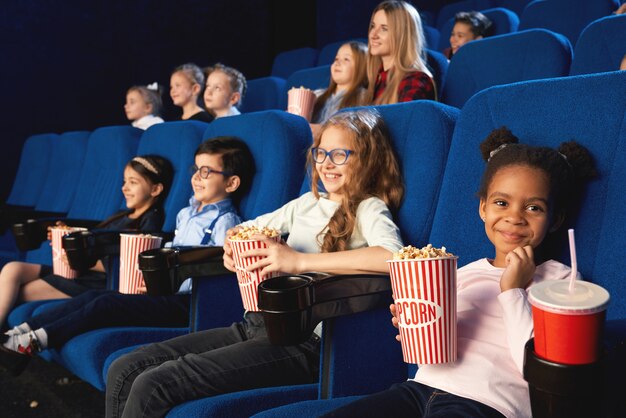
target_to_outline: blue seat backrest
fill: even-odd
[[[310,47],[303,47],[281,52],[276,55],[273,61],[271,72],[271,76],[287,79],[291,74],[300,69],[313,67],[317,65],[318,50]]]
[[[479,11],[491,20],[492,24],[488,36],[493,36],[516,32],[519,26],[519,18],[517,14],[505,8],[499,7]],[[438,49],[441,50],[450,47],[450,43],[449,39],[455,23],[453,16],[442,27],[440,40]]]
[[[52,144],[48,169],[44,178],[44,185],[37,199],[36,210],[64,213],[69,212],[75,199],[75,195],[83,168],[86,154],[91,133],[87,131],[70,131],[57,136]]]
[[[352,40],[362,42],[367,46],[368,42],[367,38],[354,38],[343,41],[338,41],[327,44],[320,49],[317,61],[316,66],[329,65],[333,63],[338,50],[343,44]]]
[[[480,155],[479,144],[495,128],[506,126],[525,144],[555,147],[564,141],[576,140],[588,148],[594,157],[600,177],[589,184],[579,216],[573,220],[578,250],[578,268],[584,278],[604,286],[611,294],[613,299],[608,310],[608,318],[626,318],[626,288],[623,284],[626,259],[623,255],[623,238],[626,233],[626,202],[623,191],[626,176],[626,72],[615,72],[535,81],[506,86],[494,87],[478,94],[466,104],[456,125],[431,234],[431,244],[438,246],[443,245],[459,256],[459,267],[482,257],[493,257],[494,251],[485,234],[483,225],[478,216],[478,200],[475,196],[485,164]],[[562,227],[558,232],[561,239],[556,258],[565,263],[570,264],[566,230]]]
[[[460,108],[474,94],[488,87],[522,81],[568,75],[572,57],[572,48],[568,40],[562,35],[543,29],[532,29],[523,31],[491,37],[469,43],[460,48],[450,61],[443,89],[442,102]]]
[[[582,31],[590,22],[609,15],[619,6],[618,0],[535,0],[527,5],[520,17],[519,31],[531,28],[545,28],[564,35],[569,39],[572,45],[575,45],[579,36]]]
[[[626,14],[608,16],[597,20],[589,24],[582,32],[576,44],[574,52],[574,58],[571,65],[570,75],[575,75],[602,72],[609,72],[619,69],[621,61],[626,54]]]
[[[286,80],[278,77],[262,77],[247,81],[247,90],[239,108],[241,113],[248,113],[258,111],[274,109],[282,109],[283,97]]]
[[[398,157],[405,186],[404,200],[394,219],[400,228],[404,244],[422,246],[427,244],[439,194],[440,183],[446,164],[448,152],[456,121],[460,112],[455,108],[432,101],[414,101],[378,107],[389,129],[393,145]],[[328,397],[335,397],[366,393],[384,389],[392,383],[406,379],[407,368],[403,362],[400,346],[392,343],[396,329],[389,325],[389,313],[387,307],[351,316],[339,317],[332,320],[332,327],[325,321],[323,339],[332,339],[329,357],[330,363],[319,370],[329,367],[330,373],[324,380],[329,382]],[[333,367],[333,365],[350,364],[349,368]],[[358,347],[358,356],[354,355],[354,347]],[[381,363],[380,357],[390,360]],[[365,375],[358,371],[369,370]]]
[[[25,141],[22,147],[20,160],[10,193],[6,201],[7,204],[34,207],[48,175],[53,143],[59,136],[53,133],[30,135]]]
[[[464,11],[466,12],[471,11],[478,11],[494,7],[494,0],[462,0],[464,1],[459,1],[448,4],[442,7],[437,14],[436,27],[442,35],[442,37],[449,36],[450,31],[446,32],[444,31],[444,27],[449,20],[454,17],[456,13]]]
[[[286,81],[285,88],[285,92],[283,96],[283,109],[287,109],[287,91],[293,87],[299,88],[300,87],[305,87],[314,90],[327,88],[330,82],[330,65],[326,65],[318,66],[300,70],[293,73]]]
[[[249,193],[240,201],[239,212],[243,219],[250,219],[275,210],[298,195],[304,177],[306,152],[312,141],[310,127],[304,118],[276,109],[217,119],[208,126],[203,136],[204,140],[218,136],[235,136],[246,142],[254,158],[256,171]]]
[[[435,27],[424,24],[423,29],[426,42],[426,47],[432,49],[437,49],[439,44],[442,37],[440,31]],[[444,35],[444,37],[448,36],[449,38],[449,33]]]
[[[168,159],[174,168],[174,174],[170,191],[164,205],[165,211],[165,218],[163,230],[167,232],[174,232],[176,225],[176,218],[178,211],[189,204],[189,200],[192,194],[190,179],[189,167],[194,164],[194,155],[197,148],[202,141],[203,134],[209,124],[197,121],[174,121],[154,125],[145,131],[141,137],[137,151],[137,155],[156,154]]]
[[[427,64],[430,69],[434,79],[436,87],[437,97],[440,97],[442,92],[449,64],[449,62],[445,55],[437,51],[429,49],[425,49],[426,53]]]
[[[496,0],[495,3],[496,6],[506,8],[512,11],[520,17],[524,9],[532,0]]]

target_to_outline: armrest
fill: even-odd
[[[386,306],[392,301],[389,275],[371,274],[329,275],[317,273],[299,275],[281,276],[265,280],[258,285],[259,296],[258,305],[263,315],[269,339],[273,344],[288,345],[302,343],[309,339],[317,324],[324,320],[366,311]]]
[[[226,270],[223,266],[223,247],[190,246],[188,247],[178,247],[162,248],[141,252],[138,261],[139,268],[142,272],[148,290],[148,294],[155,295],[171,294],[174,289],[174,285],[178,276],[186,278],[190,277],[205,276],[223,274]],[[171,270],[177,270],[174,278]]]
[[[58,217],[63,217],[67,215],[65,213],[42,211],[35,210],[35,208],[30,206],[25,206],[6,204],[0,208],[0,233],[4,233],[13,224],[22,222],[27,219],[34,219]]]
[[[115,255],[119,255],[120,251],[120,234],[141,234],[148,233],[144,231],[130,230],[98,229],[87,231],[79,231],[71,233],[63,237],[63,247],[66,252],[70,266],[74,269],[79,270],[83,270],[91,268],[100,259],[106,256]],[[151,235],[162,236],[164,241],[168,240],[172,234],[163,232],[150,232]]]
[[[40,247],[41,243],[47,239],[47,228],[55,225],[59,218],[50,218],[34,219],[30,218],[22,222],[18,223],[12,225],[12,231],[14,235],[18,249],[22,251],[27,251],[36,249]],[[100,221],[90,220],[68,219],[63,219],[63,222],[69,225],[79,227],[91,228],[97,225]]]

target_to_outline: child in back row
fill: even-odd
[[[136,229],[142,231],[160,231],[165,218],[163,204],[170,188],[173,175],[173,169],[170,162],[164,158],[154,155],[137,156],[129,161],[124,170],[124,180],[121,191],[124,195],[128,210],[117,213],[99,224],[94,228],[123,229]],[[5,265],[0,272],[0,329],[4,329],[7,316],[17,301],[25,302],[30,301],[73,297],[91,289],[104,289],[106,281],[103,263],[99,261],[91,270],[82,273],[78,278],[71,280],[52,274],[52,267],[48,266],[18,261],[14,261]],[[64,222],[56,222],[60,226]]]
[[[196,65],[192,63],[188,63],[175,68],[170,77],[170,95],[174,104],[182,109],[183,112],[181,116],[181,120],[196,120],[209,123],[214,119],[213,115],[205,111],[198,103],[198,99],[202,92],[205,80],[202,70]]]
[[[175,287],[177,293],[166,296],[152,296],[140,294],[123,294],[110,290],[91,291],[65,302],[27,320],[12,330],[0,349],[0,363],[18,375],[26,365],[31,355],[46,348],[58,348],[77,335],[94,329],[116,326],[184,327],[188,325],[191,287],[190,279],[183,281],[177,277]],[[237,215],[236,205],[250,187],[254,171],[254,161],[246,144],[236,137],[216,137],[201,144],[195,153],[195,162],[191,170],[191,181],[194,193],[190,200],[190,204],[178,213],[174,241],[165,245],[184,246],[196,245],[223,246],[227,230],[240,223],[242,219]]]
[[[495,249],[494,257],[477,260],[459,269],[457,274],[458,356],[454,363],[420,365],[414,378],[393,386],[388,390],[364,397],[324,416],[329,417],[439,417],[443,416],[466,417],[532,417],[528,385],[523,376],[524,346],[533,334],[533,321],[527,296],[528,286],[547,280],[564,280],[570,277],[570,267],[551,259],[556,251],[549,238],[559,230],[567,216],[576,212],[586,181],[597,174],[588,150],[575,142],[564,142],[557,150],[518,144],[518,139],[505,127],[494,131],[481,145],[481,152],[487,163],[478,193],[480,200],[478,213],[484,224],[485,232]],[[398,328],[395,305],[391,305],[392,323]]]
[[[306,271],[387,271],[386,260],[403,245],[390,211],[398,207],[403,195],[401,174],[382,118],[374,109],[338,112],[324,124],[320,135],[314,139],[308,160],[312,170],[312,190],[275,211],[243,224],[274,228],[289,235],[286,243],[273,242],[263,237],[268,249],[247,251],[243,256],[267,256],[264,260],[250,265],[248,269],[262,268],[262,274],[273,272],[299,273]],[[117,359],[109,369],[107,378],[106,417],[133,416],[163,417],[174,406],[192,399],[255,388],[316,382],[319,365],[319,336],[314,336],[305,343],[292,346],[273,345],[268,341],[261,312],[245,312],[243,321],[226,328],[217,328],[186,335],[160,343],[147,345]],[[224,266],[235,272],[231,249],[226,241],[224,248]],[[325,192],[319,192],[318,181],[323,183]],[[240,229],[234,228],[228,232],[229,237]]]
[[[242,103],[247,87],[247,83],[245,78],[241,72],[234,68],[218,63],[205,69],[206,75],[206,85],[204,95],[204,101],[206,109],[210,113],[216,118],[227,116],[239,115],[240,112],[238,108]]]
[[[124,108],[127,119],[132,122],[132,126],[144,130],[155,124],[162,123],[165,121],[161,118],[162,104],[161,94],[162,95],[161,87],[156,82],[145,86],[134,86],[127,90],[126,101]]]
[[[317,96],[314,106],[310,125],[313,135],[318,135],[322,124],[335,113],[339,110],[348,107],[357,107],[365,104],[364,100],[367,90],[367,74],[366,70],[367,56],[367,46],[361,42],[351,41],[341,45],[330,68],[331,74],[331,79],[327,89],[315,92]]]
[[[443,53],[449,61],[460,47],[472,41],[482,39],[490,34],[490,30],[492,26],[491,20],[481,13],[476,11],[460,12],[456,14],[454,19],[455,23],[450,36],[450,47],[444,50]]]

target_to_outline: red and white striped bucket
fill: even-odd
[[[69,264],[64,261],[65,251],[62,246],[62,237],[73,232],[88,230],[86,228],[76,227],[60,226],[51,228],[52,258],[53,273],[68,279],[72,279],[77,278],[80,272],[70,268]]]
[[[236,269],[236,273],[243,304],[245,310],[250,311],[259,311],[258,304],[258,286],[263,280],[278,276],[279,273],[273,273],[263,276],[260,275],[260,268],[251,272],[244,269],[249,265],[263,258],[257,256],[244,258],[240,256],[243,252],[254,249],[263,248],[267,248],[267,246],[263,241],[255,240],[235,240],[229,239],[231,246],[233,255],[233,259]],[[280,236],[269,238],[278,242],[280,241]]]
[[[138,287],[145,287],[142,273],[138,266],[138,256],[141,252],[161,247],[162,237],[155,236],[144,234],[120,234],[120,264],[119,287],[119,292],[127,294],[139,294]]]
[[[457,257],[398,260],[388,261],[395,306],[397,311],[404,362],[415,364],[435,364],[453,362],[457,359],[457,295],[456,291],[457,273]]]

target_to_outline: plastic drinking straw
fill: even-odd
[[[569,292],[573,292],[575,288],[575,281],[577,274],[577,263],[575,242],[574,233],[574,229],[569,229],[568,231],[570,252],[571,264],[571,272],[570,276],[569,289],[568,287]]]

